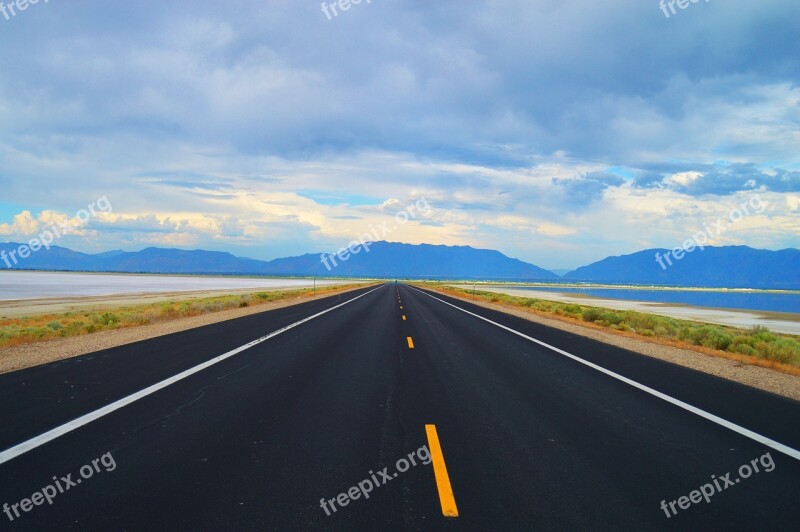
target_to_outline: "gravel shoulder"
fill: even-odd
[[[548,318],[522,309],[481,301],[473,301],[467,297],[461,297],[450,292],[440,292],[444,295],[461,299],[483,307],[519,317],[530,321],[596,340],[647,356],[679,365],[789,398],[800,401],[800,377],[787,374],[767,368],[745,364],[737,361],[717,357],[697,351],[670,346],[595,329],[552,318]],[[440,291],[429,287],[425,288],[430,290]]]
[[[271,302],[243,308],[239,308],[158,323],[99,332],[86,335],[62,338],[28,344],[7,348],[0,348],[0,373],[5,373],[53,362],[123,345],[242,317],[290,306],[363,288],[360,286],[336,291],[329,291],[315,297],[306,296]],[[107,303],[111,304],[110,298],[105,298]],[[126,299],[124,303],[132,303]]]

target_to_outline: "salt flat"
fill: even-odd
[[[13,300],[97,296],[124,294],[143,294],[165,292],[181,292],[215,290],[259,289],[281,289],[311,287],[313,283],[313,279],[215,276],[96,273],[12,271],[3,270],[0,274],[0,300]],[[342,283],[342,281],[324,280],[316,280],[317,287]]]

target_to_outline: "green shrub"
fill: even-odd
[[[756,342],[760,341],[769,342],[775,342],[778,338],[775,334],[771,333],[766,327],[760,326],[754,326],[750,331],[750,335],[752,339]]]
[[[623,317],[614,312],[603,312],[602,317],[603,321],[615,325],[617,325],[623,321]]]
[[[731,348],[734,349],[740,345],[745,345],[750,347],[754,347],[753,346],[755,342],[751,336],[738,335],[733,337]]]
[[[120,320],[119,316],[115,314],[109,312],[105,312],[102,314],[95,314],[91,316],[91,320],[94,325],[98,327],[112,326],[117,324]]]
[[[599,309],[590,307],[591,308],[585,308],[582,312],[582,316],[583,320],[589,322],[593,322],[601,319],[603,313]]]
[[[749,345],[745,344],[739,344],[735,346],[734,352],[744,355],[751,356],[757,356],[758,352],[754,348]]]

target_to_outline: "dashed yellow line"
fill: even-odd
[[[444,459],[437,432],[436,425],[429,424],[425,426],[427,435],[430,453],[432,460],[442,512],[445,517],[458,517],[458,511]]]
[[[408,346],[410,349],[414,349],[414,345],[412,337],[408,336],[407,339]]]

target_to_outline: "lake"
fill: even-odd
[[[220,290],[297,288],[312,287],[313,279],[245,278],[196,276],[148,275],[43,272],[15,271],[1,270],[0,275],[0,300],[7,300],[96,296],[128,294]],[[322,286],[340,283],[339,281],[317,280],[315,285]]]

